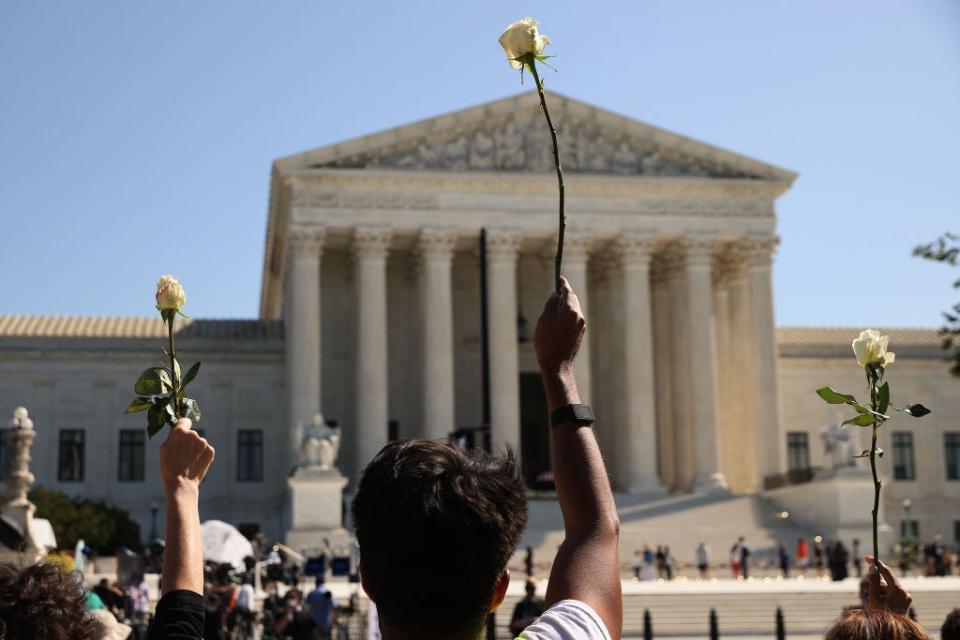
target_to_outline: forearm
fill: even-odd
[[[548,607],[564,599],[579,600],[594,608],[602,618],[613,638],[619,638],[622,625],[622,607],[618,544],[619,524],[616,508],[603,462],[592,428],[570,424],[551,426],[553,450],[553,467],[558,499],[564,521],[565,535],[552,568],[545,601]],[[555,374],[544,372],[542,376],[551,412],[566,405],[580,402],[572,370]]]
[[[551,428],[553,467],[558,499],[568,537],[583,537],[594,534],[616,532],[618,522],[616,509],[603,461],[592,429],[566,423]],[[559,372],[541,372],[550,412],[568,405],[581,403],[572,369]]]
[[[166,535],[162,575],[162,594],[178,590],[188,590],[202,595],[204,591],[202,545],[200,531],[199,506],[199,491],[196,485],[182,482],[179,486],[166,488]]]

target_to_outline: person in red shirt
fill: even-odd
[[[809,549],[806,539],[802,537],[798,539],[796,550],[796,568],[801,576],[805,576],[807,568],[809,564]]]

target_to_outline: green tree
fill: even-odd
[[[87,546],[102,554],[113,554],[121,544],[132,549],[140,549],[140,533],[138,524],[131,519],[126,511],[103,502],[77,497],[71,497],[61,492],[37,486],[29,492],[29,499],[37,506],[36,517],[50,520],[59,548],[68,549],[73,548],[79,539],[83,539]]]
[[[916,246],[913,251],[913,255],[921,258],[943,263],[953,267],[960,267],[960,236],[950,233],[946,233],[934,242]],[[952,306],[950,311],[942,312],[946,322],[939,332],[943,337],[943,348],[950,353],[950,358],[952,362],[951,373],[955,376],[960,377],[960,301]],[[960,289],[960,277],[952,283],[953,289]]]

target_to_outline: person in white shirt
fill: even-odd
[[[360,554],[361,585],[377,608],[382,640],[475,640],[482,635],[488,617],[503,601],[511,577],[507,564],[517,547],[526,525],[527,507],[519,462],[510,450],[500,457],[439,441],[413,440],[389,443],[365,467],[351,507]],[[623,621],[619,558],[619,520],[603,461],[592,428],[592,412],[580,402],[572,365],[587,328],[577,298],[564,278],[560,290],[549,298],[537,324],[534,344],[551,418],[552,454],[557,496],[564,522],[565,537],[554,561],[547,588],[544,614],[518,636],[523,640],[619,640]]]
[[[701,541],[696,550],[696,560],[700,579],[706,579],[709,577],[710,563],[710,547]]]

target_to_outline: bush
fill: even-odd
[[[29,492],[29,499],[37,506],[36,517],[50,520],[60,549],[73,549],[79,539],[83,539],[85,544],[101,554],[113,554],[121,544],[136,551],[141,548],[139,526],[131,519],[126,511],[103,502],[77,497],[72,498],[61,492],[37,486]]]

